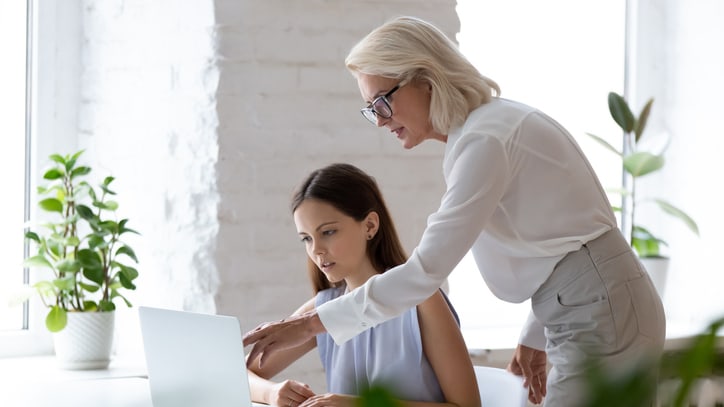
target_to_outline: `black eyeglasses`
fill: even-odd
[[[397,91],[402,85],[398,84],[385,94],[376,98],[366,107],[361,109],[361,112],[365,118],[373,124],[377,125],[378,116],[384,119],[387,119],[391,117],[393,113],[390,104],[389,99],[393,93]]]

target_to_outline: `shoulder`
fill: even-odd
[[[428,316],[434,318],[438,318],[449,319],[457,324],[457,320],[455,316],[455,312],[450,303],[446,299],[441,290],[436,290],[436,292],[427,299],[418,305],[417,308],[418,313],[422,316]]]
[[[318,306],[334,299],[344,294],[345,288],[344,286],[340,287],[335,287],[322,290],[317,293],[315,302],[317,306]]]

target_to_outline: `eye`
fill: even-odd
[[[330,236],[336,233],[336,229],[330,229],[322,232],[322,235],[325,236]]]
[[[304,237],[301,237],[300,241],[304,243],[310,243],[311,241],[311,237],[307,236],[302,236]]]

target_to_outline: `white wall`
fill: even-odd
[[[721,97],[724,92],[724,55],[721,44],[724,28],[720,22],[724,17],[724,2],[713,0],[689,2],[673,0],[639,0],[638,20],[641,30],[637,33],[636,52],[639,67],[634,76],[635,96],[633,104],[638,112],[649,97],[655,98],[647,135],[653,138],[667,134],[672,140],[666,155],[666,162],[663,172],[644,178],[639,184],[643,195],[662,197],[685,210],[698,222],[701,236],[697,237],[684,226],[651,206],[651,210],[637,215],[656,233],[660,233],[669,244],[671,269],[664,300],[668,319],[697,324],[724,315],[724,304],[721,300],[721,289],[724,285],[724,267],[718,258],[724,242],[720,232],[724,227],[720,191],[722,168],[721,153],[724,149],[724,120]]]

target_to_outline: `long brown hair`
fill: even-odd
[[[374,178],[353,165],[341,163],[336,163],[313,171],[300,186],[293,196],[291,205],[292,213],[307,199],[315,199],[328,203],[343,213],[359,222],[364,220],[369,213],[376,212],[379,217],[379,230],[367,244],[367,253],[374,268],[380,273],[405,262],[407,257],[379,188]],[[324,289],[341,285],[330,283],[322,272],[312,260],[308,258],[308,270],[313,289],[315,294]]]

